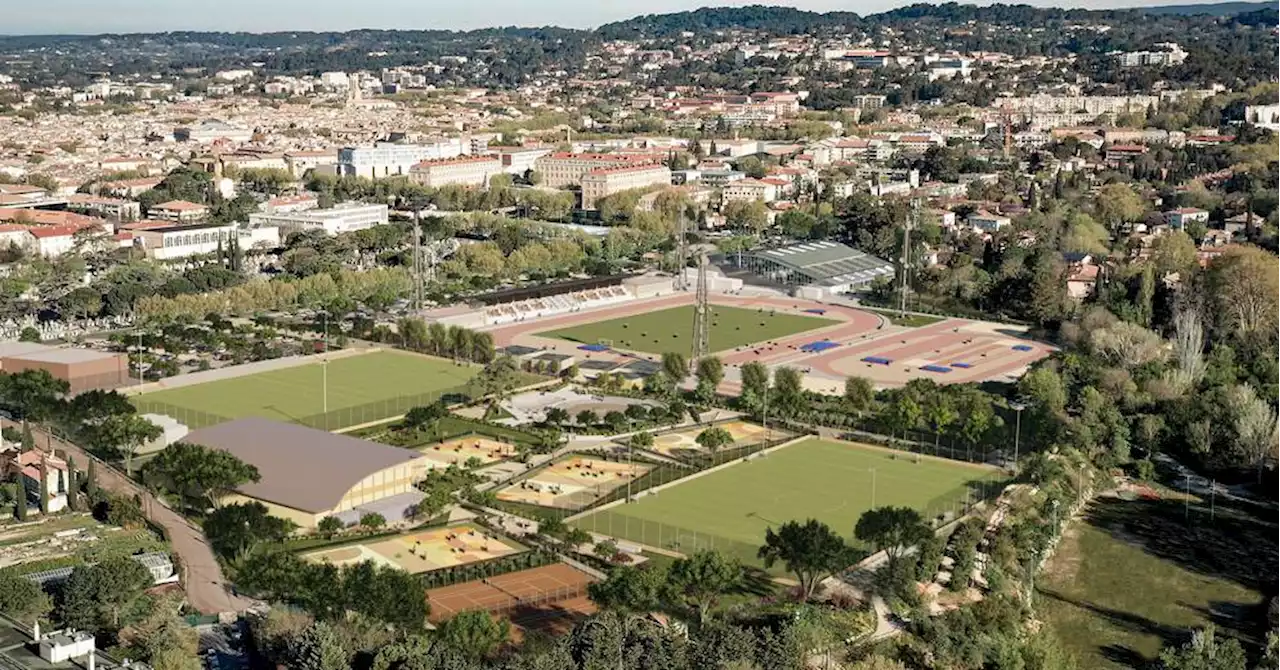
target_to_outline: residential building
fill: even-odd
[[[1245,111],[1245,121],[1249,123],[1272,131],[1280,134],[1280,104],[1270,104],[1268,105],[1246,106]]]
[[[1178,230],[1184,230],[1187,224],[1195,222],[1207,225],[1210,213],[1208,211],[1191,207],[1185,207],[1165,212],[1164,216],[1166,223],[1172,228]]]
[[[0,224],[0,249],[6,250],[12,247],[25,250],[30,250],[36,247],[36,239],[29,231],[29,226],[17,224]]]
[[[854,96],[852,106],[857,109],[867,110],[872,109],[878,109],[885,106],[887,98],[883,95],[875,95],[867,94]]]
[[[135,197],[148,190],[155,188],[163,181],[163,177],[144,177],[142,178],[107,181],[96,184],[94,188],[95,193],[102,195],[106,194],[121,197]]]
[[[1122,144],[1117,144],[1107,148],[1105,154],[1105,159],[1108,163],[1115,164],[1127,162],[1147,153],[1149,149],[1145,145]]]
[[[492,152],[496,151],[503,168],[504,172],[515,175],[522,175],[530,170],[534,170],[536,161],[540,158],[554,152],[554,147],[529,147],[517,146],[513,147],[500,146],[487,148]]]
[[[1183,63],[1189,55],[1178,44],[1174,43],[1156,44],[1163,49],[1158,51],[1147,51],[1125,52],[1116,54],[1116,61],[1122,67],[1134,67],[1151,66],[1160,67],[1177,65]]]
[[[319,150],[317,151],[288,151],[284,153],[284,160],[290,173],[296,178],[302,177],[309,171],[319,169],[336,169],[338,161],[338,154],[336,150]]]
[[[55,258],[73,249],[75,245],[75,234],[81,229],[73,226],[29,226],[28,230],[31,236],[35,238],[35,252],[46,258]]]
[[[345,147],[338,151],[337,170],[340,175],[380,178],[409,174],[412,167],[423,161],[457,157],[470,151],[470,143],[458,138],[446,138],[426,144],[408,144],[380,142],[368,147]]]
[[[183,223],[189,223],[203,220],[208,216],[210,211],[208,206],[181,200],[172,200],[156,205],[148,210],[148,215],[156,218]]]
[[[291,232],[320,229],[331,235],[360,230],[389,223],[389,210],[387,205],[377,204],[346,203],[327,209],[315,209],[297,212],[273,213],[257,213],[249,215],[250,228],[263,227],[277,227],[284,236]]]
[[[601,198],[621,191],[656,186],[671,186],[671,172],[665,165],[635,165],[615,167],[598,168],[587,173],[581,178],[582,196],[582,210],[593,210],[597,201]]]
[[[579,185],[583,176],[595,169],[648,164],[654,162],[654,154],[592,153],[574,153],[559,152],[547,154],[535,160],[535,169],[542,177],[542,185],[552,188]]]
[[[460,156],[419,162],[410,168],[409,177],[412,182],[428,187],[436,188],[448,185],[486,187],[491,176],[503,173],[502,163],[497,157],[489,155],[483,156]]]
[[[990,213],[983,210],[972,212],[966,219],[966,224],[978,231],[992,233],[1011,225],[1011,219],[1008,217]]]
[[[140,203],[136,201],[110,197],[76,193],[67,197],[68,209],[79,212],[93,214],[120,222],[134,221],[141,217]]]
[[[225,140],[237,144],[251,142],[253,135],[252,130],[237,126],[215,119],[208,119],[192,127],[179,127],[174,130],[174,139],[181,142],[191,142],[203,144],[208,144],[220,140]]]
[[[54,455],[38,450],[30,450],[12,455],[6,462],[6,470],[12,476],[21,478],[21,483],[28,501],[40,501],[42,487],[46,487],[49,494],[48,512],[59,512],[66,508],[68,503],[67,493],[70,487],[68,466],[66,461]]]
[[[267,201],[262,207],[264,212],[271,213],[287,213],[311,210],[319,207],[319,197],[313,194],[304,193],[290,196],[278,196]]]
[[[753,201],[772,202],[778,198],[778,185],[772,180],[760,180],[747,178],[735,181],[726,186],[722,192],[722,203],[727,203],[737,201]]]

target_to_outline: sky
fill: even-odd
[[[739,2],[710,0],[648,0],[638,3],[615,0],[484,0],[468,2],[453,0],[212,0],[201,2],[178,0],[43,0],[14,3],[4,8],[0,34],[20,34],[156,32],[174,30],[239,31],[264,32],[296,30],[341,31],[363,28],[414,29],[467,29],[500,25],[538,26],[549,25],[579,28],[589,28],[640,14],[678,12],[709,5],[770,4],[791,6],[814,11],[845,10],[867,15],[910,3],[915,0],[755,0]],[[1203,0],[1021,0],[1032,5],[1093,8],[1167,4],[1192,4]]]

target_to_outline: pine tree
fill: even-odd
[[[71,511],[80,511],[79,498],[79,475],[74,458],[67,457],[67,471],[68,475],[66,492],[68,501],[68,506]]]
[[[89,498],[93,499],[97,492],[96,468],[94,459],[89,459],[85,487]]]
[[[16,516],[19,521],[26,521],[28,516],[27,511],[27,494],[25,484],[20,480],[17,486],[17,499],[15,505]]]
[[[39,469],[40,483],[40,509],[42,513],[47,515],[50,511],[50,492],[48,484],[48,472],[46,460],[42,458]]]
[[[716,143],[713,138],[710,143],[709,155],[714,156],[718,155],[719,151]]]

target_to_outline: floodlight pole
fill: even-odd
[[[873,510],[876,506],[875,502],[876,498],[876,468],[870,468],[871,478],[871,496],[872,508]]]
[[[328,410],[327,395],[327,365],[328,361],[327,357],[328,349],[327,324],[327,311],[322,312],[323,347],[322,358],[322,412],[327,414]]]
[[[1013,470],[1016,476],[1019,469],[1020,431],[1020,419],[1021,413],[1026,407],[1025,403],[1015,402],[1009,405],[1015,410],[1016,414],[1015,447],[1015,452],[1013,462]]]

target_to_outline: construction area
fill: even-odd
[[[359,543],[307,553],[303,556],[307,561],[344,566],[370,561],[381,566],[392,567],[416,574],[454,566],[486,561],[522,552],[524,548],[489,531],[468,525],[458,525],[408,533],[394,537],[366,543]]]
[[[548,465],[526,478],[511,484],[497,493],[498,500],[553,508],[575,510],[585,507],[650,471],[653,466],[647,464],[618,462],[583,456],[572,456]]]
[[[700,426],[693,428],[689,428],[654,436],[653,445],[649,450],[667,457],[678,458],[685,456],[709,454],[708,450],[697,443],[697,437],[712,426]],[[768,429],[758,424],[735,420],[718,424],[714,426],[726,430],[733,439],[733,444],[720,448],[724,450],[752,446],[769,440],[787,437],[789,433],[775,429]]]
[[[472,435],[421,447],[417,450],[437,467],[445,467],[456,464],[461,467],[470,462],[478,461],[480,465],[486,465],[511,458],[518,454],[518,448],[512,444],[477,435]]]

